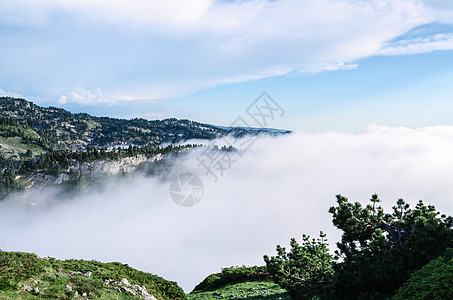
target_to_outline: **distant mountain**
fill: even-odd
[[[291,131],[260,128],[234,127],[226,127],[200,123],[189,120],[168,119],[158,120],[133,119],[129,120],[105,117],[97,117],[82,113],[74,114],[63,109],[55,107],[40,107],[24,99],[0,97],[0,199],[13,191],[29,188],[34,185],[64,184],[73,186],[93,182],[97,175],[104,174],[114,175],[133,172],[138,169],[142,170],[146,169],[148,173],[155,174],[157,168],[149,166],[171,154],[178,154],[198,145],[173,146],[174,144],[193,139],[210,140],[228,135],[239,137],[262,134],[276,135],[288,133]]]
[[[53,107],[41,107],[23,99],[4,97],[0,97],[0,137],[18,137],[27,143],[35,145],[45,150],[56,149],[66,149],[81,150],[90,145],[99,147],[125,145],[131,144],[136,145],[145,145],[151,143],[158,145],[165,143],[175,143],[192,139],[212,139],[230,134],[239,137],[249,134],[266,133],[286,133],[290,131],[276,131],[272,129],[233,127],[224,127],[200,123],[185,119],[181,120],[173,118],[161,120],[148,120],[136,118],[130,120],[105,117],[97,117],[82,113],[73,114],[61,108]]]
[[[265,128],[245,127],[241,126],[237,127],[230,127],[215,125],[211,125],[228,131],[236,131],[243,130],[250,133],[251,132],[269,133],[282,134],[288,134],[292,132],[289,130],[278,129],[272,128]]]

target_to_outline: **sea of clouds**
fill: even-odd
[[[197,205],[187,208],[176,205],[169,196],[169,182],[161,177],[136,176],[105,184],[100,188],[92,188],[82,191],[79,195],[61,199],[56,197],[57,191],[51,189],[28,192],[14,196],[0,203],[0,249],[11,251],[25,251],[63,259],[72,258],[94,259],[105,262],[119,261],[141,270],[157,274],[167,279],[175,281],[188,292],[206,276],[226,266],[264,264],[262,254],[274,254],[277,243],[287,247],[290,237],[301,238],[303,233],[315,236],[322,230],[327,233],[332,248],[341,235],[332,225],[328,207],[335,205],[335,194],[343,194],[351,200],[366,203],[372,194],[378,193],[386,209],[391,208],[399,197],[412,204],[421,199],[447,214],[453,214],[453,127],[444,126],[415,129],[372,126],[358,134],[331,132],[309,134],[303,132],[277,137],[261,137],[240,157],[234,157],[235,161],[217,182],[201,168],[197,166],[197,157],[203,157],[202,148],[176,161],[168,177],[183,172],[192,172],[200,177],[204,185],[204,196]]]

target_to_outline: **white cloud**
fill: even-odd
[[[453,24],[453,2],[449,0],[423,0],[423,2],[427,7],[430,14],[432,14],[435,19],[439,22],[450,24]]]
[[[325,71],[349,70],[352,70],[358,67],[358,64],[346,63],[340,62],[340,63],[321,65],[317,65],[312,67],[302,68],[300,71],[304,73],[317,73]]]
[[[167,1],[151,0],[134,0],[125,2],[118,0],[110,1],[101,0],[99,1],[65,1],[63,4],[59,1],[55,1],[56,5],[62,5],[67,9],[71,10],[79,10],[84,14],[92,14],[94,19],[103,18],[109,22],[136,23],[140,24],[153,23],[160,23],[164,25],[182,25],[193,22],[205,14],[211,5],[211,1],[207,0],[184,1],[172,0]]]
[[[380,52],[380,54],[385,55],[399,55],[416,54],[429,52],[441,50],[453,50],[453,33],[449,33],[447,34],[438,34],[434,35],[424,38],[419,38],[407,40],[402,40],[383,48]]]
[[[163,1],[153,0],[131,0],[126,2],[117,0],[103,0],[85,1],[71,0],[67,1],[47,0],[20,0],[12,2],[3,1],[0,11],[5,13],[2,22],[7,23],[20,23],[31,24],[39,26],[43,25],[53,13],[67,13],[74,16],[80,22],[97,22],[139,24],[155,23],[160,23],[164,25],[178,24],[180,25],[192,22],[205,13],[211,4],[210,0],[195,0],[190,2],[174,0]]]
[[[322,229],[333,243],[340,235],[332,226],[328,208],[335,204],[335,195],[340,193],[355,201],[366,201],[374,193],[379,193],[385,207],[389,208],[401,197],[413,204],[422,199],[444,213],[453,214],[453,188],[450,181],[453,176],[453,127],[430,127],[418,129],[381,127],[374,126],[359,134],[332,132],[313,134],[299,133],[275,139],[265,138],[258,140],[216,183],[199,168],[195,159],[181,161],[173,173],[190,170],[199,174],[205,184],[205,193],[200,203],[192,208],[179,208],[169,199],[168,182],[147,178],[137,178],[114,183],[100,190],[91,190],[75,198],[52,204],[52,191],[35,193],[27,199],[37,204],[31,206],[12,200],[0,203],[0,244],[4,250],[32,251],[44,256],[122,261],[140,269],[158,274],[172,280],[176,280],[188,291],[210,273],[220,271],[221,267],[245,264],[263,264],[262,254],[274,254],[276,244],[288,245],[290,237],[300,238],[304,232],[314,236]],[[193,159],[201,153],[193,153]]]
[[[77,87],[75,90],[67,92],[59,97],[58,102],[59,104],[74,103],[85,105],[95,104],[101,102],[109,102],[103,98],[102,91],[98,88],[93,92],[82,87]]]
[[[30,25],[26,31],[17,31],[14,35],[0,38],[1,44],[16,45],[18,40],[26,41],[28,47],[1,49],[0,54],[4,59],[2,71],[12,87],[23,81],[29,82],[38,91],[61,90],[63,86],[81,86],[93,90],[98,87],[104,91],[105,99],[112,100],[119,94],[123,99],[179,97],[209,87],[225,83],[240,82],[310,70],[332,70],[329,66],[344,66],[333,70],[355,66],[358,59],[378,54],[386,43],[413,28],[436,20],[426,7],[417,0],[392,1],[332,0],[231,1],[225,2],[203,0],[191,1],[109,1],[101,0],[93,1],[19,0],[0,5],[0,12],[4,17],[0,22],[16,28],[10,24]]]

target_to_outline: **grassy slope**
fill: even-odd
[[[136,270],[126,265],[118,263],[102,263],[95,261],[73,260],[60,261],[52,258],[43,260],[34,254],[18,252],[8,252],[0,251],[0,299],[36,299],[40,298],[61,299],[72,299],[76,296],[93,299],[141,299],[129,293],[122,287],[131,289],[133,285],[144,286],[151,295],[158,299],[184,299],[185,295],[182,289],[174,282],[168,281],[158,276]],[[119,284],[123,278],[127,279],[131,285]]]
[[[34,155],[38,155],[44,152],[43,148],[33,144],[28,144],[24,143],[20,137],[0,137],[0,155],[7,157],[12,157],[17,156],[21,154],[25,154],[29,148]]]
[[[272,281],[271,276],[267,271],[266,266],[231,266],[233,267],[222,268],[221,272],[212,274],[208,276],[201,282],[194,289],[188,296],[188,299],[243,299],[256,300],[260,299],[267,300],[276,299],[289,300],[290,298],[287,292]]]
[[[260,299],[267,300],[274,300],[280,299],[285,300],[289,300],[290,298],[287,292],[272,281],[272,280],[267,279],[262,280],[250,280],[242,282],[229,284],[224,285],[216,289],[208,291],[201,291],[193,292],[187,296],[189,300],[204,299],[208,300],[213,299],[241,299],[256,300]]]
[[[40,154],[45,151],[39,143],[40,137],[34,130],[27,126],[16,124],[10,125],[2,124],[0,119],[0,155],[6,158],[11,157],[16,157],[18,158],[20,154],[24,154],[30,149],[34,155]],[[25,138],[29,139],[28,144],[25,140]],[[1,114],[0,118],[2,118]]]
[[[272,300],[277,299],[290,300],[288,293],[271,280],[266,278],[245,279],[238,281],[234,280],[221,285],[217,285],[218,279],[210,286],[185,296],[183,291],[175,282],[171,282],[152,274],[142,272],[120,263],[103,263],[95,261],[73,260],[67,260],[63,261],[51,258],[46,259],[40,258],[35,254],[19,252],[8,252],[0,251],[0,299],[40,299],[44,298],[53,299],[142,299],[144,298],[128,293],[124,287],[131,289],[133,285],[145,286],[148,293],[159,299],[170,299],[174,300],[186,298],[190,300],[199,299],[227,299]],[[226,268],[229,272],[224,271],[215,275],[231,276],[237,270],[234,268]],[[120,282],[127,278],[129,285]],[[241,272],[245,271],[243,266]]]

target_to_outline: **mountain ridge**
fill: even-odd
[[[85,113],[72,113],[61,108],[51,106],[47,107],[42,107],[24,99],[7,97],[0,97],[0,116],[4,119],[12,118],[18,124],[29,128],[43,140],[47,148],[81,150],[90,145],[101,147],[105,146],[110,147],[120,145],[131,144],[140,146],[150,143],[158,145],[165,143],[175,143],[192,139],[205,139],[209,140],[231,134],[236,137],[240,137],[249,134],[266,133],[270,134],[275,133],[282,134],[291,132],[287,130],[260,128],[228,127],[197,122],[186,119],[169,118],[161,120],[148,120],[140,118],[124,119],[92,116]]]
[[[130,120],[105,117],[98,117],[83,113],[74,114],[61,108],[50,106],[44,108],[22,98],[0,97],[0,199],[14,191],[26,189],[36,184],[50,185],[68,183],[77,187],[82,183],[89,183],[97,180],[97,175],[130,173],[140,170],[150,174],[156,174],[156,163],[172,155],[178,155],[199,145],[192,144],[178,145],[190,140],[211,140],[229,135],[238,138],[248,135],[255,135],[265,134],[274,136],[291,132],[284,130],[260,128],[228,127],[206,124],[184,119],[180,120],[173,118],[161,120],[148,120],[135,118]],[[217,151],[233,151],[232,147],[225,146]]]

